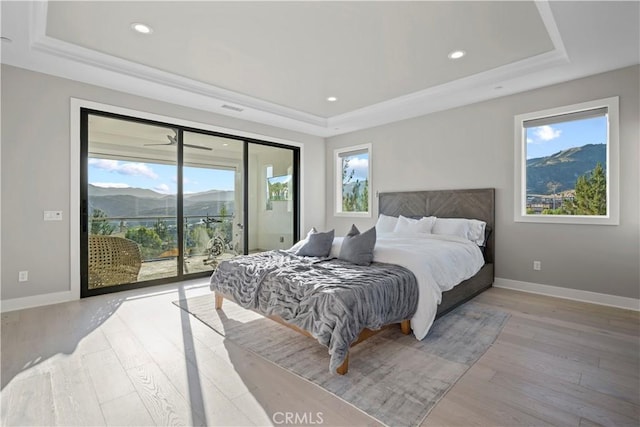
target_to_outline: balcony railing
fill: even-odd
[[[177,276],[178,264],[178,231],[175,216],[165,215],[150,216],[121,217],[93,216],[89,219],[90,234],[108,235],[127,238],[138,243],[142,259],[138,282],[161,278]],[[183,232],[184,245],[183,270],[185,274],[213,270],[220,258],[229,258],[241,252],[242,238],[242,224],[234,224],[234,215],[184,215]]]

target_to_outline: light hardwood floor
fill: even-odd
[[[1,421],[3,426],[24,425],[220,425],[224,426],[283,425],[289,412],[308,424],[334,426],[379,425],[375,420],[318,387],[228,342],[209,328],[170,303],[176,299],[209,293],[205,279],[177,286],[135,291],[86,299],[79,301],[2,314],[1,335]],[[559,426],[624,425],[637,426],[640,422],[640,366],[639,313],[495,288],[477,297],[477,301],[509,311],[512,315],[496,342],[435,407],[422,425],[429,426],[475,426],[555,425]]]

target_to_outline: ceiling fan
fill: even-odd
[[[177,145],[177,134],[173,135],[166,135],[169,141],[168,143],[161,143],[147,144],[143,144],[146,146],[173,146]],[[198,149],[211,151],[212,149],[213,148],[203,146],[188,144],[184,143],[183,146],[185,147],[194,148]]]

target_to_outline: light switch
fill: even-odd
[[[62,211],[44,211],[44,221],[62,221]]]

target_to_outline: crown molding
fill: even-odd
[[[48,2],[32,2],[31,7],[29,33],[30,47],[36,52],[40,52],[112,73],[114,88],[118,88],[120,79],[129,78],[157,84],[196,95],[208,97],[212,106],[217,109],[209,111],[245,119],[245,111],[252,110],[254,120],[261,114],[278,117],[282,119],[289,120],[320,129],[326,128],[327,122],[325,118],[272,103],[164,71],[79,46],[50,37],[46,35],[47,10]],[[257,120],[269,125],[273,123],[275,117],[265,117],[264,120]],[[74,80],[79,80],[81,76],[75,76]],[[142,96],[154,97],[148,93]],[[230,111],[229,106],[237,108]],[[226,110],[217,111],[222,108]]]

